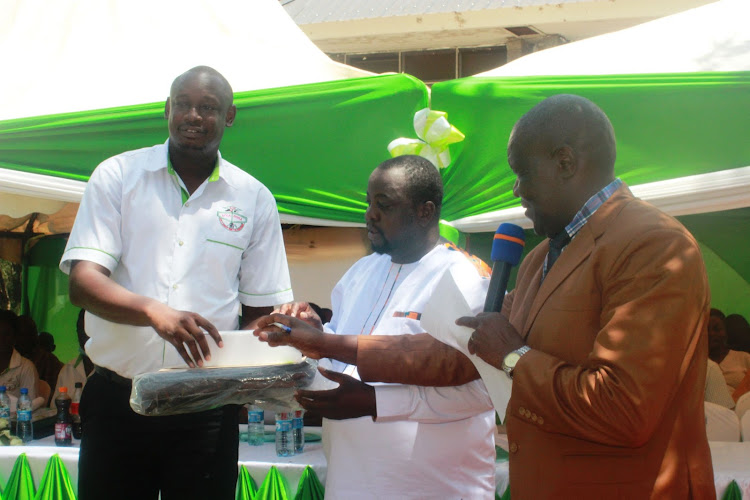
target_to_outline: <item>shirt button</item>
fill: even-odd
[[[173,284],[172,288],[175,290],[178,289],[178,285],[177,284]]]
[[[536,414],[532,413],[531,418],[531,419],[533,422],[537,422],[538,418]]]
[[[543,425],[544,421],[544,419],[540,416],[539,416],[537,421],[539,425]]]
[[[181,240],[178,242],[179,246],[183,246],[184,245],[184,241]]]
[[[521,416],[525,416],[525,411],[526,411],[523,407],[519,407],[519,413]]]
[[[190,202],[186,202],[184,205],[185,207],[189,207],[190,206]]]
[[[518,451],[519,447],[517,444],[518,443],[511,443],[509,449],[509,450],[511,453],[515,453]]]

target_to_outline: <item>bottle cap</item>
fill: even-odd
[[[68,391],[67,387],[63,386],[64,387],[60,387],[59,390],[60,393],[67,393]]]
[[[20,394],[28,394],[28,389],[26,388],[21,388],[20,390]]]
[[[76,382],[75,384],[75,388],[82,388],[82,385],[84,385],[80,382]]]
[[[7,388],[6,387],[5,385],[0,385],[0,392],[5,392]]]

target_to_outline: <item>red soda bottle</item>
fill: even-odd
[[[82,382],[75,382],[75,388],[70,409],[72,424],[72,434],[75,439],[81,439],[82,435],[81,419],[79,412],[79,407],[82,391]]]
[[[55,425],[55,442],[57,446],[70,446],[72,443],[72,424],[70,414],[70,408],[72,401],[67,392],[67,388],[62,386],[59,390],[60,394],[55,400],[55,404],[57,408],[57,419]]]

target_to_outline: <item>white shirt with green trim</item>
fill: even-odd
[[[280,223],[275,201],[269,190],[253,177],[219,156],[216,169],[189,197],[182,181],[169,165],[167,144],[121,153],[104,161],[92,172],[59,268],[68,274],[73,260],[85,260],[99,264],[110,270],[112,279],[130,291],[158,300],[175,309],[196,312],[210,321],[220,330],[236,330],[241,303],[248,306],[271,306],[293,300]],[[186,366],[175,348],[161,339],[151,327],[138,327],[110,322],[86,312],[86,332],[91,338],[86,345],[86,351],[94,363],[128,377],[172,366]]]

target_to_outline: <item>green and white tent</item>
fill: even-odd
[[[44,115],[43,109],[0,121],[0,197],[7,207],[13,207],[13,196],[43,200],[69,202],[57,214],[39,208],[25,214],[12,214],[0,205],[0,228],[64,234],[69,227],[86,180],[97,164],[112,154],[165,141],[163,102],[171,77],[190,66],[206,63],[226,73],[235,88],[238,117],[234,127],[226,131],[221,154],[265,183],[276,197],[283,223],[361,227],[365,208],[365,183],[373,167],[390,156],[385,147],[398,136],[416,138],[412,122],[415,112],[427,106],[447,112],[450,122],[466,135],[465,141],[451,146],[452,164],[443,172],[446,194],[442,218],[464,233],[471,250],[482,255],[498,222],[509,221],[527,225],[511,192],[513,178],[505,160],[507,139],[512,125],[527,110],[548,95],[566,92],[587,96],[601,106],[613,121],[618,139],[617,173],[640,195],[681,218],[704,245],[716,306],[750,316],[750,260],[744,256],[750,225],[750,140],[750,65],[726,68],[722,72],[671,69],[669,74],[640,73],[617,75],[584,74],[535,76],[529,69],[525,76],[483,76],[434,84],[431,94],[421,81],[406,75],[369,76],[264,89],[239,86],[222,66],[205,60],[181,64],[158,79],[132,69],[125,75],[105,71],[93,80],[80,81],[62,68],[49,78],[50,92],[60,100],[66,97],[54,91],[56,81],[70,79],[97,89],[103,81],[125,79],[150,82],[157,95],[140,101],[120,102],[114,107],[62,109]],[[28,308],[43,329],[59,333],[58,325],[74,325],[74,311],[67,303],[67,283],[55,269],[64,240],[51,239],[26,251],[25,293]],[[175,30],[169,35],[170,44],[152,46],[150,57],[165,63],[176,50],[174,44],[193,43]],[[227,68],[253,66],[237,54]],[[725,0],[711,5],[741,5],[735,0]],[[180,2],[189,10],[205,4]],[[120,2],[103,2],[113,8]],[[575,43],[559,49],[573,50]],[[512,72],[514,62],[503,68]]]

